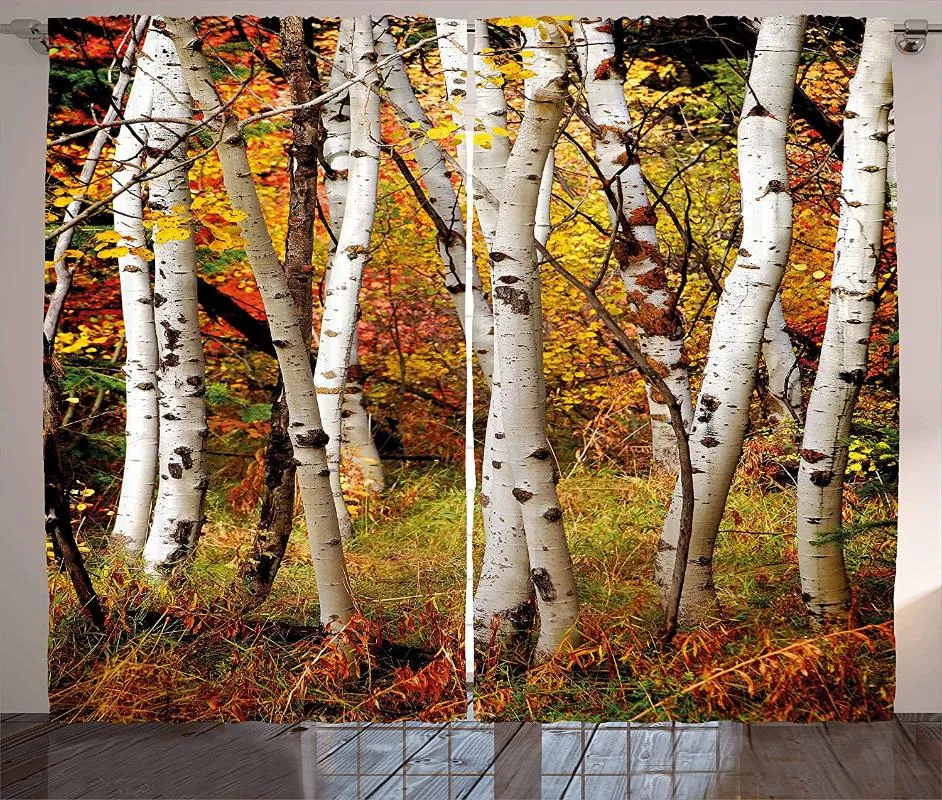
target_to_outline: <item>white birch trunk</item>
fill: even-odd
[[[851,83],[844,118],[844,164],[842,174],[841,208],[827,320],[821,354],[808,409],[802,445],[798,484],[798,552],[803,598],[812,617],[823,619],[844,617],[849,607],[850,593],[840,541],[835,539],[842,526],[842,490],[848,455],[847,443],[859,390],[867,374],[868,347],[875,306],[873,295],[877,285],[886,197],[888,156],[888,115],[892,101],[891,74],[892,24],[889,20],[868,18],[859,63]]]
[[[324,105],[323,120],[325,131],[323,154],[326,167],[324,181],[331,217],[331,226],[335,236],[339,235],[339,220],[342,220],[347,194],[350,163],[350,96],[348,91],[337,95]],[[347,80],[346,73],[351,71],[352,40],[354,20],[350,17],[340,20],[336,49],[327,88],[332,91]]]
[[[381,459],[372,434],[369,416],[366,409],[359,365],[358,338],[355,328],[350,352],[346,383],[342,398],[341,419],[341,459],[357,468],[372,491],[381,492],[385,487],[385,475]],[[335,239],[340,235],[349,186],[350,146],[350,92],[342,92],[325,105],[324,121],[326,134],[324,148],[325,161],[328,168],[325,172],[325,186],[328,200],[331,233]],[[338,34],[337,45],[330,75],[329,89],[334,89],[347,80],[351,72],[354,22],[352,18],[341,19]],[[324,278],[325,292],[330,290],[330,262]],[[349,519],[344,519],[343,529],[349,533],[351,529]],[[333,261],[336,246],[331,244],[329,262]],[[345,505],[341,513],[346,517],[347,510]]]
[[[622,205],[621,211],[634,242],[619,242],[615,251],[631,312],[630,319],[636,327],[641,351],[652,363],[679,403],[685,424],[689,427],[692,417],[692,406],[686,360],[683,349],[683,326],[681,317],[674,307],[675,297],[669,286],[663,257],[660,252],[656,230],[656,214],[650,205],[643,179],[624,90],[623,71],[614,43],[611,19],[584,19],[574,23],[574,42],[580,59],[589,113],[600,131],[594,142],[596,158],[601,172],[612,184],[611,189]],[[679,468],[677,445],[667,406],[657,390],[649,385],[647,390],[652,442],[652,457],[655,464],[674,472]],[[614,225],[619,215],[609,200],[609,213]]]
[[[496,619],[498,635],[504,636],[519,632],[529,632],[533,622],[533,585],[530,579],[530,565],[521,507],[514,495],[514,473],[503,424],[500,371],[500,343],[494,337],[494,368],[482,467],[481,496],[482,513],[486,537],[481,570],[473,602],[476,638],[481,645],[490,640],[492,626]],[[484,61],[485,51],[490,47],[486,20],[476,20],[474,26],[473,62],[476,99],[474,131],[491,133],[490,149],[474,143],[474,205],[488,252],[493,249],[504,171],[510,152],[509,137],[493,133],[495,127],[506,127],[507,108],[502,86],[503,76]],[[467,64],[466,53],[462,52],[465,68]],[[463,126],[463,117],[456,122]]]
[[[790,248],[792,221],[792,201],[789,192],[785,153],[787,126],[806,21],[804,17],[769,17],[762,19],[738,131],[738,154],[742,196],[743,236],[736,263],[726,279],[715,317],[707,361],[690,435],[695,497],[693,528],[679,618],[686,625],[708,616],[716,600],[712,567],[715,540],[742,447],[766,321],[781,281]],[[675,488],[658,550],[656,577],[663,599],[669,589],[679,534],[682,499],[679,481]]]
[[[329,631],[337,631],[352,617],[354,606],[348,584],[338,520],[332,495],[325,449],[326,435],[321,424],[308,350],[283,269],[272,244],[248,161],[245,142],[238,128],[237,120],[224,110],[213,83],[208,63],[200,48],[200,42],[191,24],[182,18],[167,19],[167,27],[177,47],[191,91],[210,122],[210,130],[221,137],[217,148],[225,184],[234,208],[246,214],[239,227],[264,305],[284,382],[290,421],[289,427],[317,584],[321,621]]]
[[[122,127],[116,140],[112,176],[114,228],[121,238],[116,244],[130,251],[118,259],[126,348],[125,376],[126,380],[126,455],[113,535],[129,555],[139,556],[147,538],[158,463],[159,417],[157,391],[158,346],[155,326],[150,261],[141,254],[147,245],[144,217],[142,172],[148,132],[146,124],[129,124]],[[126,119],[139,119],[150,115],[152,102],[152,76],[155,36],[148,38],[138,58],[138,65],[124,114]]]
[[[545,407],[542,377],[541,281],[534,239],[535,217],[543,168],[561,118],[566,94],[564,37],[548,27],[537,46],[552,49],[557,65],[555,74],[547,70],[545,85],[534,90],[505,171],[494,245],[491,253],[495,319],[501,382],[500,408],[514,480],[513,494],[521,507],[531,570],[530,576],[536,590],[541,632],[536,647],[538,658],[571,648],[577,641],[578,602],[556,486],[557,477],[546,432]]]
[[[800,368],[786,325],[780,292],[779,290],[770,309],[762,344],[762,354],[768,377],[769,402],[770,408],[769,416],[775,424],[794,419],[799,422],[803,419],[803,403]]]
[[[533,625],[532,587],[526,536],[519,502],[514,495],[513,465],[501,416],[502,407],[500,361],[499,357],[495,361],[494,381],[492,385],[484,448],[484,462],[482,470],[481,499],[486,535],[482,565],[473,601],[475,636],[479,643],[486,644],[490,640],[495,619],[499,636],[507,636],[519,631],[529,631]]]
[[[534,237],[540,245],[546,246],[551,233],[551,204],[555,165],[555,150],[550,149],[543,169],[535,217]],[[537,48],[530,57],[524,57],[524,67],[535,74],[524,79],[524,114],[533,95],[557,69],[557,55],[551,50]],[[524,47],[526,51],[528,43],[537,43],[539,39],[539,31],[534,28],[521,28],[524,38]],[[542,263],[542,255],[538,252],[538,260]]]
[[[382,461],[371,430],[370,417],[366,410],[364,393],[358,351],[359,345],[358,332],[355,328],[351,345],[350,360],[347,370],[341,410],[342,428],[341,432],[342,444],[342,457],[359,470],[368,488],[374,492],[382,492],[386,483]]]
[[[78,179],[79,192],[65,209],[63,224],[68,223],[80,213],[84,200],[84,194],[93,179],[102,154],[110,136],[109,125],[118,119],[124,96],[131,81],[131,76],[136,54],[150,23],[150,16],[141,16],[136,23],[120,64],[119,72],[110,100],[109,106],[102,119],[102,126],[93,139]],[[43,324],[44,334],[50,345],[54,342],[65,301],[71,287],[74,269],[67,265],[67,252],[71,247],[76,227],[72,226],[57,237],[53,258],[56,275],[56,287],[50,297]],[[125,111],[125,118],[131,118]]]
[[[343,393],[358,313],[358,298],[364,265],[369,255],[370,237],[375,216],[381,136],[379,116],[378,77],[374,72],[350,88],[351,143],[347,194],[341,227],[331,265],[320,332],[317,363],[314,377],[322,424],[328,437],[327,455],[335,505],[343,539],[352,535],[352,525],[344,503],[340,480],[340,469]],[[353,39],[352,71],[359,72],[370,65],[376,56],[373,44],[372,23],[368,16],[355,19]]]
[[[201,531],[208,478],[204,462],[208,434],[205,398],[204,361],[198,314],[195,234],[190,224],[178,222],[189,217],[191,204],[188,174],[188,125],[169,123],[148,123],[148,153],[154,156],[166,156],[157,175],[149,183],[149,206],[155,223],[153,249],[155,256],[153,306],[159,358],[157,381],[159,411],[159,479],[151,531],[142,553],[148,571],[168,569],[191,554]],[[147,39],[154,40],[154,70],[152,76],[152,115],[163,118],[190,118],[193,105],[176,48],[160,28],[157,17]],[[181,236],[162,242],[161,233],[169,227],[181,230]]]
[[[450,295],[460,323],[464,328],[465,296],[468,288],[464,284],[464,272],[467,241],[461,209],[442,150],[436,143],[424,136],[431,123],[415,94],[401,60],[395,59],[381,71],[383,84],[388,97],[402,117],[401,121],[417,142],[413,151],[426,190],[429,203],[444,223],[447,233],[438,231],[437,246],[442,263],[445,286]],[[492,381],[493,365],[493,317],[480,275],[474,267],[471,289],[473,305],[472,334],[475,356],[488,382]],[[378,23],[377,54],[383,59],[396,53],[395,42],[389,31],[388,19]],[[419,123],[419,128],[412,129],[410,123]]]

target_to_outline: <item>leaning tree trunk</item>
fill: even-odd
[[[157,380],[160,420],[159,443],[159,479],[151,531],[142,553],[149,571],[167,570],[191,554],[202,528],[208,476],[204,461],[208,434],[205,397],[204,360],[198,314],[195,234],[190,216],[191,196],[189,188],[187,154],[188,126],[182,123],[148,122],[148,154],[164,158],[162,168],[150,181],[149,204],[154,222],[153,246],[155,263],[153,302],[159,361]],[[177,51],[156,20],[149,35],[155,38],[152,113],[156,118],[188,118],[192,112],[192,103]]]
[[[62,462],[59,437],[62,422],[58,417],[61,369],[54,356],[51,343],[44,337],[43,373],[44,379],[43,450],[44,464],[45,531],[52,540],[56,555],[69,577],[83,612],[89,616],[96,627],[103,630],[105,621],[104,611],[84,564],[73,533],[68,490],[68,482]]]
[[[596,127],[593,138],[599,170],[609,183],[607,196],[610,219],[620,229],[614,250],[629,304],[629,318],[638,332],[640,349],[657,371],[680,404],[685,423],[688,427],[693,416],[686,359],[683,347],[683,322],[676,308],[677,297],[669,285],[664,259],[659,248],[656,230],[656,214],[648,201],[624,89],[624,69],[614,42],[612,20],[599,18],[574,23],[574,42],[579,56],[589,114]],[[648,383],[647,391],[654,463],[674,473],[678,467],[677,444],[667,404],[656,388]]]
[[[538,658],[571,648],[577,641],[578,602],[556,486],[558,478],[546,433],[545,404],[542,376],[542,326],[540,269],[533,235],[542,171],[560,121],[567,93],[564,40],[558,30],[547,25],[537,46],[552,51],[556,57],[556,71],[546,71],[544,85],[534,90],[506,168],[492,254],[495,322],[501,383],[501,414],[514,482],[513,494],[520,506],[541,623],[536,650]]]
[[[331,262],[321,326],[315,380],[321,417],[328,438],[327,455],[335,504],[343,538],[352,535],[352,524],[344,502],[340,479],[340,469],[343,395],[359,312],[358,299],[364,266],[369,256],[370,239],[376,206],[381,135],[379,113],[378,79],[374,71],[350,88],[351,143],[347,193],[340,230]],[[376,56],[373,44],[372,23],[369,17],[360,17],[354,21],[352,72],[369,66]]]
[[[785,155],[787,125],[806,21],[804,17],[770,17],[762,19],[738,132],[739,171],[742,188],[743,237],[735,265],[727,277],[716,312],[704,375],[690,434],[691,459],[694,475],[695,507],[686,578],[678,617],[681,624],[691,624],[708,615],[716,600],[712,566],[714,544],[742,446],[766,322],[787,262],[791,239],[792,209]],[[682,493],[678,482],[673,495],[658,550],[656,578],[664,602],[669,588],[679,536]]]
[[[437,246],[442,263],[445,287],[451,296],[459,322],[464,326],[466,287],[464,283],[464,273],[467,242],[462,213],[443,152],[437,144],[425,135],[431,124],[416,96],[400,57],[392,61],[382,71],[383,85],[390,101],[396,108],[401,122],[415,141],[413,153],[427,191],[428,204],[437,216]],[[487,380],[491,381],[493,369],[493,320],[489,302],[476,266],[472,274],[471,290],[473,307],[472,338],[478,363]],[[379,32],[376,44],[377,54],[383,58],[396,54],[396,44],[389,30],[388,20],[384,19],[377,24]]]
[[[78,215],[84,202],[84,194],[93,179],[102,154],[111,137],[109,126],[118,119],[125,94],[130,83],[136,53],[150,23],[150,17],[140,16],[133,29],[119,67],[120,73],[112,91],[108,108],[101,121],[102,126],[93,139],[78,179],[79,191],[66,208],[62,223],[68,223]],[[43,325],[44,334],[49,342],[54,344],[65,301],[71,288],[74,270],[67,262],[76,226],[71,226],[56,239],[53,258],[56,275],[56,286],[49,299]],[[132,118],[129,114],[125,113],[125,118]]]
[[[514,495],[514,474],[503,422],[499,344],[496,335],[493,340],[494,366],[483,457],[480,499],[485,532],[485,547],[480,574],[473,600],[475,636],[479,644],[488,644],[495,626],[497,635],[525,639],[532,629],[535,613],[527,541],[520,504]],[[476,96],[475,131],[490,135],[479,141],[472,141],[474,164],[474,190],[472,199],[488,252],[493,250],[504,172],[510,152],[510,139],[494,129],[506,126],[507,107],[503,91],[503,77],[486,59],[489,48],[489,34],[486,20],[477,20],[474,25],[473,61]],[[449,98],[463,98],[467,81],[467,54],[462,50],[459,61],[451,51],[458,49],[454,42],[457,34],[451,33],[440,42]],[[439,33],[449,29],[459,31],[465,41],[466,22],[462,20],[438,20]],[[457,99],[452,99],[455,106],[463,108]],[[455,122],[464,127],[463,117]]]
[[[202,109],[210,131],[220,137],[217,148],[225,184],[235,210],[245,215],[239,225],[246,250],[264,305],[285,386],[286,400],[291,421],[289,427],[317,583],[321,621],[329,631],[337,631],[352,617],[354,606],[348,584],[337,514],[332,495],[325,449],[327,435],[321,425],[308,349],[284,272],[273,247],[247,157],[246,144],[235,118],[222,104],[212,80],[209,64],[201,50],[201,42],[188,20],[172,18],[167,20],[167,28],[176,45],[191,91]]]
[[[112,175],[114,230],[120,237],[117,245],[128,251],[118,258],[126,347],[125,377],[126,381],[126,454],[113,536],[130,556],[140,555],[147,538],[158,464],[159,418],[157,387],[158,345],[155,325],[150,261],[146,252],[147,236],[144,225],[143,184],[141,178],[148,134],[147,126],[141,122],[123,125],[116,140]],[[153,83],[153,61],[159,36],[148,37],[143,49],[145,58],[139,60],[124,116],[128,119],[140,119],[151,114]]]
[[[807,411],[798,481],[798,552],[803,598],[811,615],[819,619],[840,618],[847,613],[851,596],[840,542],[843,482],[848,458],[847,438],[850,434],[857,397],[866,376],[868,346],[876,305],[874,300],[880,257],[887,184],[889,113],[892,101],[891,76],[892,23],[884,19],[867,19],[859,65],[852,81],[844,117],[844,164],[842,172],[841,207],[826,326],[818,368]]]
[[[265,491],[263,495],[258,530],[249,555],[241,567],[241,585],[250,597],[248,608],[255,608],[268,597],[285,553],[292,529],[294,516],[296,472],[289,432],[289,416],[284,394],[284,381],[279,373],[272,404],[270,432],[265,455]],[[306,345],[310,348],[312,336],[312,303],[314,229],[317,207],[317,170],[324,137],[319,108],[308,108],[294,112],[292,120],[292,139],[288,154],[289,200],[284,266],[286,277]],[[283,69],[293,105],[305,103],[321,93],[316,61],[307,51],[304,24],[301,17],[282,17],[280,34]]]
[[[342,397],[341,422],[341,460],[354,466],[361,474],[370,489],[379,493],[385,486],[385,475],[381,459],[373,437],[369,416],[366,410],[362,381],[362,371],[359,366],[358,336],[355,328],[350,350],[345,388]],[[349,90],[340,93],[325,104],[324,116],[326,135],[324,147],[325,185],[330,213],[330,233],[332,241],[330,260],[332,262],[341,228],[348,190],[351,127]],[[330,76],[329,89],[334,89],[353,75],[351,57],[353,42],[354,19],[342,19],[339,27],[336,48]],[[325,291],[329,291],[330,267],[324,275]]]
[[[788,333],[782,305],[781,292],[779,290],[770,309],[762,344],[762,356],[767,371],[770,410],[769,415],[772,422],[777,424],[789,420],[801,421],[803,416],[803,402],[800,369],[791,339]]]

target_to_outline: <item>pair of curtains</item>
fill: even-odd
[[[51,21],[44,330],[46,508],[50,594],[50,695],[54,713],[76,720],[419,720],[498,719],[640,721],[883,719],[891,713],[894,681],[893,610],[899,398],[894,223],[896,191],[890,21],[836,17],[688,18],[510,17],[496,19],[237,17],[175,18],[148,15]]]

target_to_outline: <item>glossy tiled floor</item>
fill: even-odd
[[[558,723],[552,725],[453,723],[449,724],[273,725],[252,722],[239,725],[148,725],[59,724],[13,715],[2,720],[2,797],[94,798],[323,798],[333,800],[435,800],[457,798],[473,800],[582,800],[692,798],[941,798],[939,719],[911,719],[869,724],[747,725],[732,723],[646,725]]]

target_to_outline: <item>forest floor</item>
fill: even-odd
[[[50,691],[53,714],[67,720],[261,720],[277,722],[420,719],[428,721],[464,717],[465,698],[462,629],[464,590],[464,495],[462,475],[450,467],[392,470],[390,490],[379,500],[365,500],[347,554],[351,579],[363,616],[353,626],[360,673],[351,675],[343,655],[317,633],[317,593],[302,527],[298,527],[269,600],[245,616],[234,588],[237,568],[252,535],[253,516],[234,513],[225,490],[210,495],[207,526],[185,580],[157,589],[123,563],[100,558],[102,536],[87,535],[89,565],[112,617],[106,634],[90,630],[63,575],[50,568]],[[845,544],[856,597],[848,623],[824,630],[809,625],[800,601],[794,537],[795,501],[793,489],[763,487],[750,477],[736,479],[713,563],[722,609],[717,619],[662,646],[657,639],[660,616],[652,573],[653,556],[672,487],[670,478],[577,468],[565,474],[559,486],[581,599],[584,645],[567,658],[526,670],[514,654],[491,652],[481,657],[477,670],[478,719],[696,721],[720,718],[745,721],[886,719],[892,710],[894,671],[892,626],[895,532],[881,521],[896,514],[885,499],[855,498],[853,534]],[[478,553],[484,548],[479,520]]]

